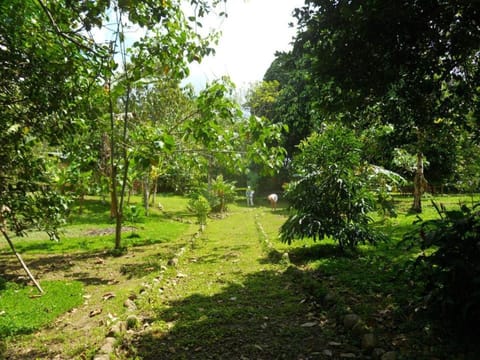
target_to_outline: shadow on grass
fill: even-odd
[[[352,253],[342,251],[337,244],[325,244],[320,243],[310,246],[304,246],[291,249],[288,253],[289,255],[290,261],[296,265],[303,265],[309,262],[325,258],[352,258],[357,255]]]
[[[248,276],[242,285],[231,283],[220,293],[210,296],[195,294],[181,300],[169,302],[165,308],[157,308],[155,317],[150,319],[158,330],[138,335],[133,341],[137,356],[142,359],[290,359],[308,358],[308,355],[315,353],[319,356],[321,350],[325,348],[329,333],[336,325],[328,322],[322,326],[308,315],[308,305],[302,302],[303,298],[295,282],[295,277],[287,272],[264,271]]]
[[[96,276],[92,276],[92,272],[97,274],[101,272],[90,271],[73,272],[73,268],[81,263],[83,267],[94,270],[96,266],[103,264],[103,258],[107,257],[105,251],[95,251],[97,252],[66,254],[37,256],[34,258],[25,259],[31,272],[42,278],[42,273],[57,272],[61,272],[65,273],[65,277],[82,282],[87,285],[98,284],[106,284],[112,280]],[[8,280],[17,282],[27,281],[27,278],[23,276],[24,273],[19,263],[13,255],[0,255],[0,274]],[[20,272],[22,275],[20,279],[18,275]]]
[[[110,216],[110,203],[95,199],[85,199],[82,206],[82,212],[83,213],[79,214],[79,209],[78,204],[75,204],[70,213],[69,219],[69,223],[74,225],[89,224],[89,225],[96,224],[103,224],[114,223]]]

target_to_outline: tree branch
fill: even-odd
[[[96,55],[103,57],[102,54],[101,54],[94,49],[86,45],[77,39],[62,31],[56,22],[47,6],[43,2],[42,0],[37,0],[37,1],[42,9],[49,19],[51,24],[58,35],[70,42],[74,44],[78,47],[88,52],[94,53]]]

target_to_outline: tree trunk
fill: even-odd
[[[1,231],[8,243],[11,249],[19,261],[25,271],[29,277],[35,285],[39,291],[39,292],[43,294],[45,292],[44,291],[29,270],[27,266],[23,260],[20,255],[16,250],[12,242],[4,228],[2,226]]]
[[[426,181],[424,176],[423,155],[420,151],[417,155],[417,164],[416,173],[414,179],[414,200],[412,210],[418,213],[422,213],[422,204],[421,199],[423,194],[425,190],[425,185]]]
[[[149,205],[150,191],[149,176],[147,175],[145,175],[143,181],[143,199],[145,212],[145,216],[149,217],[148,216],[149,214]]]
[[[157,178],[154,179],[153,190],[151,195],[152,197],[152,201],[151,203],[154,207],[156,204],[156,196],[158,184]]]
[[[115,235],[115,249],[117,250],[121,248],[121,241],[122,227],[122,223],[123,211],[120,209],[118,209],[117,212],[116,220]]]
[[[110,215],[111,219],[115,219],[117,217],[118,207],[117,191],[116,176],[116,171],[112,170],[111,180],[110,199],[111,197],[110,210]]]

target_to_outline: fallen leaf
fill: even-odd
[[[102,313],[102,309],[101,308],[99,309],[95,309],[91,311],[90,310],[89,317],[93,317]]]
[[[115,297],[115,294],[111,292],[109,292],[105,294],[102,296],[103,301],[104,300],[105,301]]]

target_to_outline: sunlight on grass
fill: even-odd
[[[80,282],[74,281],[69,282],[63,281],[45,281],[40,284],[46,293],[40,296],[37,289],[31,286],[22,286],[12,283],[3,283],[4,287],[0,292],[0,336],[12,335],[22,333],[30,333],[43,326],[50,323],[61,314],[66,312],[79,305],[83,302],[83,286]]]

